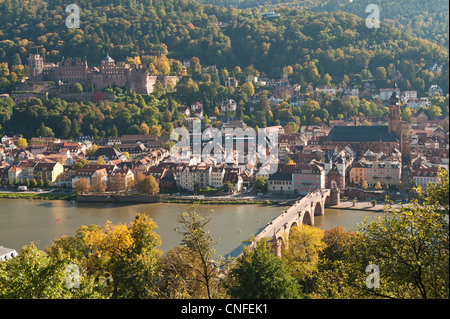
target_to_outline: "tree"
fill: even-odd
[[[170,64],[168,59],[165,55],[161,55],[157,60],[157,62],[156,67],[160,74],[163,75],[169,75],[170,73]]]
[[[449,298],[449,273],[448,269],[449,257],[448,242],[449,238],[448,227],[448,218],[436,211],[433,206],[421,206],[416,203],[408,207],[402,207],[399,212],[392,210],[390,214],[386,214],[382,219],[369,222],[367,219],[359,228],[359,232],[364,234],[364,240],[357,245],[357,249],[361,252],[366,252],[368,259],[378,266],[383,279],[380,294],[400,298]]]
[[[108,297],[115,298],[152,298],[156,296],[156,278],[158,271],[158,263],[162,254],[158,248],[161,243],[159,235],[155,233],[157,226],[149,216],[144,214],[138,214],[131,225],[122,224],[114,225],[109,222],[105,224],[104,229],[98,228],[92,228],[83,234],[84,245],[88,248],[86,256],[84,261],[95,274],[106,273],[111,274],[112,280],[112,290],[106,292]]]
[[[97,195],[105,192],[106,188],[106,184],[104,180],[102,175],[96,175],[92,180],[91,191],[92,191],[97,194]]]
[[[410,121],[410,116],[411,118],[412,113],[411,109],[409,107],[405,107],[405,108],[401,113],[401,117],[403,121],[408,122]]]
[[[17,257],[9,259],[0,263],[0,299],[46,299],[87,298],[102,298],[95,290],[94,278],[88,276],[83,272],[76,268],[76,262],[66,254],[61,252],[52,257],[48,256],[42,251],[38,250],[34,244],[29,244],[24,247]],[[74,288],[75,281],[70,281],[72,272],[78,270],[77,283],[78,288]]]
[[[449,196],[448,198],[449,190],[449,170],[441,168],[439,168],[437,175],[438,184],[429,183],[426,190],[422,195],[422,191],[420,187],[416,187],[416,192],[420,194],[419,201],[424,205],[433,207],[437,211],[444,209],[444,212],[449,213]]]
[[[256,192],[267,192],[267,178],[260,176],[256,178],[254,182],[253,187],[254,188]]]
[[[434,120],[438,117],[442,115],[442,109],[435,105],[431,105],[426,109],[426,113],[429,119],[430,120]]]
[[[300,297],[300,288],[294,277],[291,276],[289,269],[284,260],[275,256],[273,252],[268,246],[269,244],[266,238],[255,243],[254,247],[244,247],[242,254],[236,261],[235,265],[230,272],[230,281],[225,284],[228,292],[232,298],[249,299],[291,299]]]
[[[149,130],[150,130],[148,125],[145,122],[141,123],[141,124],[139,128],[139,134],[141,134],[145,135],[149,134]]]
[[[75,83],[74,82],[73,87],[74,92],[78,93],[82,93],[83,91],[83,86],[79,83]]]
[[[90,188],[90,184],[88,179],[83,178],[74,182],[74,190],[75,194],[79,195],[88,192]]]
[[[152,175],[146,176],[140,174],[136,177],[134,186],[136,190],[139,194],[149,196],[153,196],[159,193],[159,186],[155,179]]]
[[[320,259],[327,261],[345,260],[346,256],[346,247],[350,245],[357,236],[357,234],[353,232],[348,231],[347,232],[343,226],[337,226],[330,229],[324,231],[323,237],[322,239],[325,245],[324,249],[320,253]]]
[[[28,147],[28,143],[26,139],[22,137],[18,140],[17,145],[19,148],[23,148]]]
[[[246,93],[248,97],[253,96],[255,94],[255,90],[254,86],[252,82],[249,82],[242,85],[241,91]]]
[[[125,177],[122,174],[118,173],[110,177],[109,182],[109,190],[114,193],[117,194],[118,194],[123,191],[127,191],[127,185]]]
[[[105,165],[106,163],[103,157],[100,156],[97,158],[96,165]]]
[[[207,291],[199,278],[199,274],[195,269],[201,269],[200,260],[194,256],[190,250],[185,247],[177,246],[166,253],[163,257],[161,263],[162,270],[161,268],[162,277],[159,285],[159,289],[163,297],[170,299],[193,298],[198,299],[207,297]]]
[[[374,189],[379,190],[383,189],[382,188],[381,183],[379,182],[377,182],[374,187]]]
[[[92,146],[87,149],[86,153],[86,157],[89,157],[95,154],[99,148],[97,145],[93,144]]]
[[[30,187],[32,188],[36,188],[37,187],[37,183],[36,179],[33,178],[30,183]]]
[[[309,282],[318,270],[319,258],[320,253],[325,249],[325,243],[323,242],[324,232],[320,229],[306,225],[302,225],[301,227],[296,226],[291,228],[289,235],[285,235],[285,240],[288,241],[288,245],[285,245],[282,251],[282,258],[286,263],[289,268],[292,275],[294,277],[302,284],[303,290],[306,293],[311,288]]]
[[[368,188],[368,184],[366,180],[364,180],[361,185],[361,188],[365,190],[366,189]]]
[[[49,127],[44,126],[44,125],[41,121],[41,123],[40,127],[36,130],[36,134],[41,137],[54,137],[54,135],[53,130]]]
[[[152,135],[161,136],[161,130],[160,126],[156,125],[153,125],[151,129],[151,132],[150,132]]]
[[[229,181],[228,181],[224,183],[222,189],[222,191],[226,192],[230,192],[233,191],[234,187],[232,183]]]
[[[80,159],[79,161],[74,164],[73,168],[76,170],[81,169],[86,165],[90,164],[90,162],[88,160],[84,159]]]
[[[216,290],[216,285],[217,273],[212,258],[214,257],[215,251],[213,248],[214,242],[206,228],[212,218],[212,215],[206,216],[206,218],[201,217],[196,211],[197,205],[189,206],[186,211],[177,216],[177,221],[182,227],[177,229],[183,237],[182,242],[182,246],[186,248],[195,259],[198,262],[185,264],[195,273],[194,277],[189,279],[197,281],[206,289],[206,294],[209,299],[211,299]]]
[[[347,239],[339,245],[330,246],[331,241],[327,239],[327,246],[318,277],[317,293],[326,298],[399,298],[403,299],[412,298],[449,298],[449,235],[448,231],[449,223],[447,212],[444,207],[448,204],[448,175],[435,186],[437,187],[406,206],[402,206],[399,210],[386,208],[385,214],[380,218],[374,220],[368,218],[358,226],[355,232],[340,237]],[[380,276],[380,288],[372,289],[367,286],[366,281],[368,275],[365,271],[369,264],[377,265]],[[330,256],[337,256],[331,260]]]

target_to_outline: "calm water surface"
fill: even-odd
[[[73,236],[81,225],[95,224],[103,227],[108,220],[115,224],[122,223],[130,224],[138,213],[147,213],[158,225],[157,233],[161,236],[162,243],[161,248],[164,252],[180,244],[181,236],[173,230],[180,225],[176,221],[177,215],[184,211],[188,205],[182,204],[169,204],[165,203],[149,204],[125,205],[98,203],[81,203],[65,201],[24,200],[10,199],[0,199],[0,245],[20,251],[23,246],[31,242],[36,243],[39,249],[43,249],[51,244],[54,239],[64,235]],[[277,217],[286,208],[281,206],[238,205],[200,205],[197,211],[201,214],[214,213],[208,228],[213,238],[217,240],[215,247],[217,254],[225,256],[230,254],[234,256],[239,254],[242,246],[242,242],[261,231],[269,221]],[[328,229],[340,225],[349,230],[354,226],[364,220],[365,216],[372,218],[381,216],[382,213],[347,210],[327,209],[324,216],[315,216],[315,226],[324,229]]]

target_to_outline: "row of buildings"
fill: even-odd
[[[287,195],[303,195],[313,190],[335,187],[343,189],[365,185],[372,188],[378,184],[384,187],[396,187],[407,186],[412,181],[419,185],[435,180],[437,168],[448,167],[448,133],[435,121],[414,124],[403,122],[400,117],[400,101],[394,93],[389,100],[389,117],[385,125],[357,126],[344,123],[330,127],[323,124],[303,127],[297,133],[286,133],[281,125],[265,129],[278,133],[278,163],[276,172],[270,171],[259,161],[242,163],[237,160],[239,151],[247,152],[248,141],[234,139],[233,159],[232,163],[218,163],[212,158],[192,158],[176,163],[168,151],[160,146],[170,140],[168,136],[144,135],[126,135],[114,138],[94,139],[85,136],[73,141],[36,137],[31,139],[28,147],[17,147],[20,137],[2,137],[0,148],[0,178],[3,182],[36,179],[52,186],[73,187],[76,180],[83,178],[93,181],[98,176],[107,183],[116,176],[125,177],[129,185],[138,174],[154,175],[162,190],[181,190],[192,192],[207,188],[220,190],[226,184],[236,192],[251,189],[256,177],[266,177],[268,193]],[[245,129],[245,123],[224,122],[219,129],[230,127]],[[84,160],[82,169],[75,164]],[[193,109],[199,109],[201,105],[195,104]],[[242,142],[243,148],[237,147]]]

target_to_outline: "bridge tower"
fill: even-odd
[[[339,205],[340,203],[340,189],[336,187],[332,187],[334,188],[331,188],[330,192],[329,205]]]

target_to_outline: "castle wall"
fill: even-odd
[[[79,83],[86,86],[92,83],[97,91],[103,90],[110,86],[124,87],[138,94],[149,94],[153,93],[153,87],[158,79],[166,88],[170,82],[174,84],[178,83],[179,77],[175,76],[149,76],[145,66],[141,65],[131,65],[120,62],[116,63],[108,55],[106,59],[101,61],[101,65],[99,69],[95,68],[88,69],[87,61],[79,58],[74,59],[67,58],[57,65],[53,64],[45,64],[43,58],[39,54],[34,55],[30,55],[29,62],[30,78],[31,82],[35,82],[44,80],[57,82],[61,81],[65,83]]]

